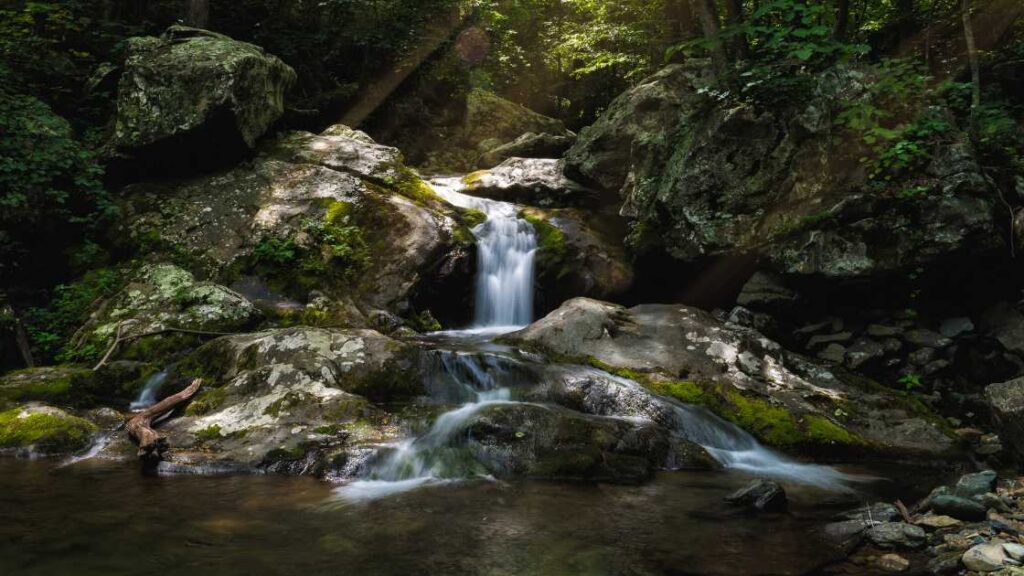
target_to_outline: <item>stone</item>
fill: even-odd
[[[921,367],[926,365],[934,359],[937,351],[933,348],[921,348],[912,352],[908,355],[908,359],[911,364]]]
[[[997,472],[990,470],[985,470],[980,472],[968,474],[961,476],[953,488],[953,494],[960,497],[967,498],[971,498],[991,492],[995,489],[997,477]]]
[[[971,548],[964,553],[962,557],[962,562],[967,569],[978,572],[994,572],[1002,568],[1007,558],[1002,545],[998,544],[980,544]]]
[[[945,553],[931,559],[928,563],[928,572],[936,576],[950,576],[959,573],[961,568],[961,559],[962,553],[958,552]]]
[[[887,503],[879,502],[867,506],[861,507],[839,514],[838,517],[847,520],[862,520],[876,522],[890,522],[895,521],[901,518],[901,514],[896,506]]]
[[[998,429],[1000,439],[1012,449],[1018,459],[1024,460],[1024,377],[1005,382],[992,384],[985,388],[985,399],[990,409],[994,424]]]
[[[528,158],[510,158],[494,168],[473,173],[465,177],[466,191],[471,194],[509,202],[523,203],[540,207],[562,207],[577,204],[585,200],[587,196],[587,190],[579,184],[563,176],[563,161],[556,159]]]
[[[847,349],[840,344],[834,343],[829,343],[824,349],[817,353],[817,358],[838,364],[842,364],[845,360]]]
[[[974,324],[969,317],[955,317],[945,319],[940,325],[939,331],[945,338],[955,338],[959,336],[973,332],[975,328]]]
[[[886,522],[870,527],[866,532],[866,537],[875,545],[883,549],[900,548],[917,549],[926,543],[926,532],[920,527],[902,522]]]
[[[51,455],[75,452],[88,446],[97,430],[96,425],[89,421],[71,414],[59,408],[43,404],[32,403],[0,411],[0,453],[11,452],[25,456]]]
[[[284,113],[284,94],[297,78],[295,72],[280,60],[254,45],[238,41],[217,33],[181,26],[172,26],[159,38],[130,38],[126,44],[127,56],[118,89],[117,115],[113,142],[119,149],[133,153],[176,138],[181,146],[189,146],[185,139],[190,137],[205,150],[241,145],[253,149],[257,140]]]
[[[877,562],[879,568],[886,572],[897,573],[906,571],[910,566],[910,561],[899,555],[890,553],[882,555]]]
[[[904,332],[901,337],[909,344],[913,346],[940,349],[944,348],[952,344],[952,340],[928,329],[915,328]]]
[[[972,500],[965,498],[948,494],[940,494],[929,498],[929,506],[935,513],[950,516],[961,520],[970,521],[977,521],[984,520],[986,516],[986,508],[980,504]]]
[[[527,132],[514,140],[487,151],[477,160],[477,166],[482,169],[489,169],[511,158],[559,158],[576,142],[576,135],[570,132],[556,134]]]
[[[853,335],[851,332],[846,331],[832,334],[812,336],[807,343],[807,348],[812,350],[826,344],[846,342],[852,339]]]
[[[1024,544],[1014,543],[1004,543],[1002,546],[1005,554],[1010,558],[1016,561],[1024,561]]]
[[[962,524],[961,521],[949,516],[928,514],[915,519],[914,523],[925,528],[934,530],[948,528],[958,526]]]
[[[788,502],[784,489],[776,482],[760,479],[754,481],[726,497],[725,501],[734,505],[762,512],[782,512],[786,510]]]
[[[797,298],[796,292],[786,287],[780,278],[773,274],[766,272],[758,271],[744,284],[737,299],[737,305],[755,309],[768,309],[793,303]]]
[[[881,338],[896,336],[902,333],[902,331],[899,327],[877,324],[869,324],[866,329],[867,334],[872,337]]]
[[[872,340],[865,338],[860,338],[851,346],[847,349],[845,357],[845,365],[851,369],[856,370],[868,364],[881,359],[884,355],[885,351],[882,345]]]

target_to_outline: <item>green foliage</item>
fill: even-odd
[[[252,256],[256,264],[260,266],[271,267],[284,267],[295,263],[298,258],[300,249],[293,239],[271,238],[263,239],[253,250]]]
[[[60,268],[61,261],[52,256],[66,251],[86,234],[93,233],[118,212],[101,181],[103,172],[94,155],[76,142],[66,121],[53,113],[47,105],[33,97],[11,93],[0,87],[0,275],[7,283],[44,265]],[[45,262],[40,262],[35,255],[49,251],[51,257]]]
[[[106,299],[114,295],[123,286],[123,275],[118,269],[100,268],[89,272],[74,282],[60,285],[53,289],[50,301],[44,306],[29,309],[26,314],[25,323],[33,348],[33,353],[40,358],[66,362],[94,358],[99,352],[91,342],[73,350],[67,347],[67,341],[79,327],[83,325],[90,314]]]
[[[223,436],[221,432],[221,428],[218,424],[213,424],[196,432],[197,439],[204,442],[215,441],[221,439]]]
[[[922,383],[920,375],[914,373],[903,375],[898,379],[898,383],[904,388],[907,393],[916,391],[922,387]]]

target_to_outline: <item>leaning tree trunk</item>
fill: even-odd
[[[190,26],[201,28],[207,28],[209,21],[209,13],[210,9],[209,0],[190,0],[186,22]]]
[[[977,109],[980,105],[981,96],[980,81],[980,68],[971,19],[971,0],[962,0],[962,18],[967,55],[971,72],[972,84],[972,98],[971,111],[972,125],[974,122]]]
[[[715,0],[692,0],[700,20],[704,36],[708,43],[712,64],[716,78],[722,84],[728,83],[728,60],[722,40],[718,10]]]
[[[850,0],[837,0],[836,17],[833,33],[834,39],[841,42],[847,39],[849,26],[850,4]]]
[[[128,420],[126,427],[128,434],[138,445],[137,455],[145,466],[152,466],[159,462],[169,447],[166,437],[160,435],[151,427],[154,420],[171,411],[179,405],[187,401],[195,395],[202,383],[202,379],[197,378],[185,389],[134,415]]]

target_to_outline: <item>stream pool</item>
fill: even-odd
[[[722,502],[722,497],[751,479],[740,472],[664,473],[642,486],[586,485],[522,481],[511,482],[469,481],[433,486],[357,504],[338,499],[331,484],[310,478],[267,475],[210,477],[182,476],[142,477],[134,464],[90,459],[60,468],[57,461],[0,459],[0,575],[118,575],[122,574],[203,575],[338,575],[369,576],[428,575],[661,576],[691,574],[743,575],[816,573],[836,555],[816,537],[825,518],[884,493],[906,493],[909,474],[891,475],[905,480],[872,484],[872,494],[838,495],[787,485],[792,505],[788,514],[752,516],[735,511]]]

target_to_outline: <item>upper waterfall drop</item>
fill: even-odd
[[[471,196],[461,192],[465,186],[460,177],[433,178],[430,183],[438,195],[455,206],[479,210],[487,215],[487,220],[471,230],[478,240],[478,269],[477,273],[474,328],[494,330],[522,328],[533,321],[534,260],[537,248],[537,236],[532,225],[518,216],[518,209],[514,204]]]

